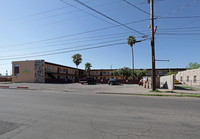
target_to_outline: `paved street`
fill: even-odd
[[[145,139],[190,139],[199,139],[200,135],[200,99],[196,98],[155,97],[122,95],[104,94],[88,93],[87,90],[82,89],[81,93],[75,90],[75,87],[74,90],[63,91],[49,90],[34,90],[0,89],[0,139],[138,139],[136,138]],[[93,90],[93,92],[97,92],[100,90]]]

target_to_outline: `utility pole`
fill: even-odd
[[[154,0],[150,0],[151,14],[151,41],[152,55],[152,90],[156,90],[156,77],[155,62],[155,49],[154,36],[155,32],[154,27]],[[149,3],[149,0],[148,1]]]

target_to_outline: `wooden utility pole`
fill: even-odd
[[[154,1],[152,0],[150,0],[151,14],[151,41],[152,55],[152,90],[156,90],[156,77],[155,62],[155,48],[154,44],[155,46],[154,39],[154,33],[155,35],[154,26]]]

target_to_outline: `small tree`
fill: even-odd
[[[196,69],[200,68],[200,64],[199,64],[196,62],[192,63],[194,62],[190,62],[186,67],[188,69]]]
[[[144,76],[148,75],[147,74],[147,71],[145,70],[136,70],[134,73],[135,75],[138,79],[139,80]]]
[[[79,76],[78,67],[81,62],[82,64],[82,55],[80,54],[75,54],[72,56],[73,62],[74,62],[76,66],[76,70]]]
[[[118,70],[114,70],[112,71],[113,75],[114,76],[116,77],[119,76],[119,71]]]
[[[127,79],[132,76],[132,70],[130,68],[126,67],[118,69],[118,72],[121,77],[122,75],[122,77]]]
[[[91,63],[87,62],[85,65],[85,70],[87,74],[88,79],[90,75],[91,66],[92,67]]]

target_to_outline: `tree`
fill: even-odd
[[[118,70],[114,70],[112,71],[113,75],[114,76],[116,77],[120,75],[119,74]]]
[[[138,80],[140,80],[142,77],[147,75],[147,71],[145,70],[136,70],[134,73],[137,78],[138,76]]]
[[[114,71],[113,75],[115,76],[122,76],[122,77],[127,79],[132,76],[132,70],[130,68],[126,67],[122,68],[119,69]],[[114,75],[114,74],[115,74],[116,75]]]
[[[200,68],[200,64],[199,64],[196,62],[192,63],[194,62],[190,62],[186,67],[188,69],[196,69]]]
[[[88,79],[90,75],[89,73],[90,71],[92,66],[91,63],[87,62],[85,65],[85,70],[87,74]]]
[[[78,67],[81,62],[82,64],[82,55],[77,53],[76,55],[75,53],[72,57],[74,63],[75,63],[77,71],[78,71]],[[79,73],[78,74],[79,76]]]
[[[133,78],[134,80],[134,59],[133,46],[136,42],[136,40],[134,36],[129,36],[127,39],[127,44],[130,45],[130,46],[132,50],[132,66],[133,70],[132,68],[133,72],[132,70],[133,74],[132,72]]]

